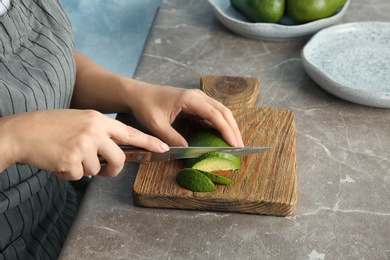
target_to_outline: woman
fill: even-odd
[[[243,146],[239,130],[230,110],[200,91],[158,86],[113,74],[92,62],[74,49],[71,25],[58,0],[0,0],[0,205],[0,259],[54,259],[58,256],[77,209],[77,201],[74,190],[67,180],[78,180],[85,176],[116,176],[123,168],[125,156],[117,144],[129,144],[157,152],[166,152],[170,146],[187,146],[185,139],[170,126],[178,114],[185,113],[207,120],[217,128],[231,146]],[[157,137],[148,135],[100,113],[116,113],[132,111],[137,119]],[[99,164],[98,154],[104,157],[108,164],[103,166]]]

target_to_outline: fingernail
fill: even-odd
[[[166,143],[160,142],[160,149],[164,151],[165,153],[165,151],[169,151],[170,149],[170,148]]]
[[[243,147],[244,145],[242,140],[237,139],[236,141],[237,147]]]

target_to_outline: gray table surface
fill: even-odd
[[[358,105],[339,99],[324,91],[306,75],[301,63],[300,53],[307,39],[282,42],[262,42],[241,37],[229,31],[217,21],[206,1],[165,0],[159,11],[138,68],[135,77],[152,83],[190,88],[199,88],[199,79],[204,74],[250,76],[261,78],[262,83],[257,105],[293,110],[296,117],[297,146],[298,204],[295,214],[288,217],[279,217],[231,213],[145,208],[133,206],[132,186],[137,170],[137,164],[127,164],[119,176],[111,179],[99,177],[93,178],[62,252],[61,259],[311,259],[390,259],[390,111]],[[353,0],[342,22],[369,21],[390,21],[390,5],[388,0]]]

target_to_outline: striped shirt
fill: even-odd
[[[6,6],[7,1],[0,0],[6,11],[0,18],[0,118],[12,114],[36,110],[69,108],[72,93],[75,80],[75,73],[74,46],[71,25],[58,0],[11,0],[10,5]],[[57,259],[75,214],[77,205],[75,194],[69,182],[60,179],[46,171],[26,165],[16,164],[8,168],[0,174],[0,259]]]

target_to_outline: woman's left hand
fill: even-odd
[[[139,90],[140,92],[136,99],[134,96],[134,89],[129,99],[129,105],[134,113],[138,121],[146,127],[154,134],[168,144],[172,146],[188,146],[187,142],[171,125],[179,114],[183,113],[201,118],[211,123],[216,129],[220,131],[226,142],[232,146],[244,146],[240,131],[231,111],[220,102],[206,95],[203,91],[196,89],[187,89],[163,86],[157,86],[149,84],[145,84]]]

